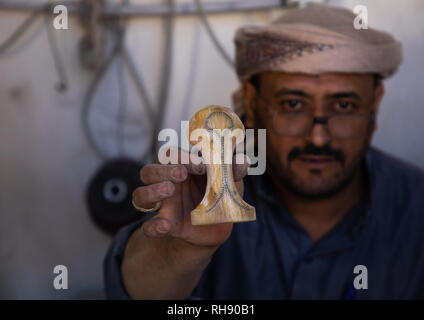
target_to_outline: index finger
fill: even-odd
[[[206,168],[201,157],[194,152],[194,149],[192,152],[173,146],[168,147],[170,148],[159,150],[158,159],[159,163],[164,164],[180,164],[185,166],[189,174],[196,175],[202,175],[206,173]]]
[[[158,157],[159,162],[163,164],[168,164],[170,160],[175,163],[184,165],[186,168],[188,173],[194,175],[204,175],[206,171],[206,166],[203,162],[202,157],[197,154],[195,149],[193,148],[191,152],[171,145],[168,149],[160,150]],[[247,173],[248,169],[250,165],[250,160],[248,156],[242,153],[237,153],[239,154],[234,155],[232,159],[233,172],[234,180],[238,181],[242,180]]]

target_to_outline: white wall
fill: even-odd
[[[0,298],[103,298],[102,260],[111,238],[104,234],[91,222],[84,204],[84,190],[89,179],[101,162],[90,149],[81,131],[80,114],[82,98],[92,77],[91,73],[82,68],[78,61],[77,48],[81,30],[76,19],[71,18],[69,31],[56,32],[71,87],[65,94],[58,94],[54,89],[57,79],[44,28],[25,50],[7,57],[0,56],[0,186]],[[420,33],[424,28],[424,3],[418,0],[396,1],[373,0],[359,2],[368,6],[370,25],[388,30],[404,43],[405,61],[396,76],[387,82],[387,93],[382,106],[375,144],[390,152],[424,167],[424,153],[421,141],[424,137],[421,121],[424,115],[421,105],[424,95],[421,84],[423,69],[421,58],[424,54],[424,45]],[[197,19],[193,17],[179,17],[176,24],[171,94],[163,126],[179,129],[180,117],[190,117],[198,108],[210,104],[230,105],[230,95],[237,86],[237,78],[215,50]],[[151,96],[157,95],[162,37],[160,20],[152,19],[131,19],[127,44],[145,79]],[[102,145],[111,157],[118,155],[113,130],[108,127],[111,122],[105,114],[105,110],[116,111],[116,70],[112,69],[95,99],[94,111],[98,118],[95,128],[97,134],[102,136]],[[209,19],[228,52],[233,52],[232,36],[238,25],[249,23],[263,23],[276,16],[276,11],[271,13],[215,15]],[[127,153],[138,157],[146,147],[149,140],[147,122],[132,87],[128,84],[131,115],[140,121],[144,134],[141,138],[127,143]],[[198,33],[199,53],[192,98],[187,111],[183,112],[186,96],[188,72],[192,59],[192,46]],[[0,12],[0,44],[25,17],[21,13]],[[69,267],[69,290],[60,292],[53,289],[53,266],[63,264]],[[330,1],[352,7],[356,1]],[[36,30],[35,25],[26,37]]]

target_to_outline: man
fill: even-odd
[[[247,128],[267,128],[267,172],[260,176],[245,176],[248,164],[233,167],[239,191],[244,192],[245,201],[256,208],[257,218],[255,222],[206,226],[191,226],[189,213],[201,200],[205,188],[204,165],[148,165],[141,170],[141,179],[147,185],[134,191],[133,203],[142,210],[157,209],[156,215],[149,214],[136,223],[123,229],[116,237],[105,260],[105,276],[107,296],[111,298],[164,299],[202,298],[207,299],[384,299],[424,298],[424,175],[422,171],[370,146],[379,105],[384,93],[382,80],[395,72],[401,61],[401,45],[386,33],[374,30],[354,30],[353,25],[354,15],[346,9],[322,6],[291,10],[267,27],[242,27],[236,34],[237,72],[242,84],[237,106]]]

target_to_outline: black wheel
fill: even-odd
[[[143,164],[127,159],[116,159],[107,162],[99,168],[89,183],[86,194],[86,200],[89,212],[95,223],[106,232],[110,234],[114,234],[123,226],[141,218],[142,214],[133,207],[132,202],[132,192],[138,187],[143,185],[138,176]]]

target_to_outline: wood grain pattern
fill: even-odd
[[[203,158],[206,164],[207,176],[207,185],[204,197],[200,204],[191,212],[191,221],[192,225],[205,225],[222,223],[251,221],[256,220],[255,208],[243,201],[236,188],[233,176],[231,161],[236,142],[236,139],[243,139],[245,130],[243,124],[235,113],[229,108],[218,106],[209,106],[202,109],[194,115],[189,124],[189,141],[201,150]],[[193,138],[192,134],[197,129],[202,129],[202,136]],[[234,136],[227,135],[231,132]]]

